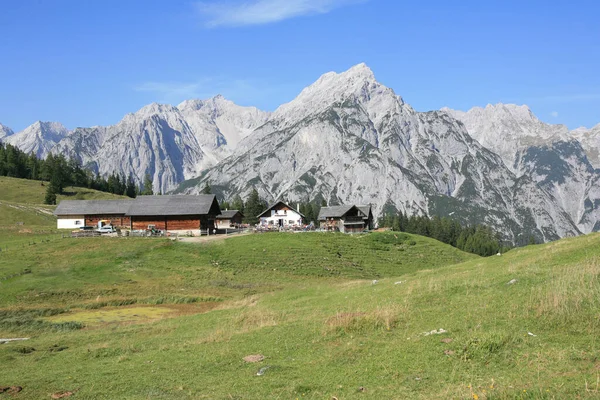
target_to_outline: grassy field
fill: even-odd
[[[549,399],[600,397],[600,350],[595,340],[600,332],[600,234],[519,249],[486,260],[427,238],[399,233],[379,233],[353,236],[321,233],[249,235],[200,244],[148,238],[64,238],[55,228],[54,207],[42,205],[45,189],[39,182],[0,177],[0,338],[29,337],[28,341],[0,344],[0,387],[18,385],[25,389],[13,398],[49,398],[53,394],[70,391],[76,399],[197,399],[329,399],[378,398]],[[86,199],[118,198],[112,195],[86,189],[68,188],[66,198]],[[264,354],[265,360],[250,364],[242,359],[251,354]]]
[[[0,202],[36,204],[43,204],[47,187],[47,182],[6,177],[0,177]],[[63,194],[57,196],[57,202],[66,199],[94,200],[127,198],[126,197],[98,191],[91,189],[75,187],[66,187]]]
[[[46,182],[6,177],[0,177],[0,250],[5,250],[12,247],[57,237],[56,220],[53,214],[55,206],[43,205],[46,188]],[[73,187],[66,187],[63,195],[57,195],[57,201],[68,199],[83,199],[87,200],[100,199],[117,199],[125,197],[97,191],[92,189]]]
[[[357,236],[330,234],[274,234],[252,235],[203,244],[179,243],[161,239],[56,239],[24,244],[0,253],[0,277],[15,275],[0,282],[0,337],[32,337],[27,341],[0,345],[0,385],[20,385],[25,389],[15,398],[48,398],[54,392],[75,391],[73,398],[98,399],[194,398],[221,399],[309,398],[314,399],[391,398],[550,399],[599,397],[600,350],[598,346],[600,297],[600,234],[524,248],[483,260],[430,239],[403,234],[381,233]],[[264,361],[247,364],[242,357],[262,353]]]

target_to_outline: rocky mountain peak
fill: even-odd
[[[228,106],[234,105],[234,103],[226,98],[220,94],[206,100],[196,99],[192,99],[186,100],[177,105],[177,108],[181,110],[190,110],[194,111],[202,109],[206,107],[219,108],[219,107]]]
[[[0,123],[0,139],[10,136],[14,134],[13,130],[6,126]]]
[[[516,119],[523,120],[539,121],[527,105],[508,104],[502,103],[498,103],[494,105],[488,104],[485,108],[486,112],[497,115],[510,116]]]
[[[31,125],[20,132],[16,135],[34,135],[41,139],[50,140],[56,141],[56,142],[69,135],[70,131],[59,122],[49,122],[37,121]]]
[[[132,117],[136,119],[146,119],[154,115],[161,115],[169,113],[178,113],[178,109],[172,105],[166,104],[162,104],[154,102],[143,107],[134,113],[127,114],[125,118]]]
[[[568,128],[563,125],[552,125],[540,121],[526,105],[520,105],[499,103],[494,105],[488,104],[485,108],[475,107],[466,112],[453,110],[447,108],[443,110],[464,124],[469,134],[484,146],[501,156],[507,166],[515,172],[515,158],[518,152],[525,147],[535,145],[541,145],[564,139],[568,136]]]
[[[316,81],[304,89],[294,100],[279,107],[274,113],[273,119],[284,119],[288,122],[292,123],[309,115],[313,115],[334,105],[349,104],[363,105],[367,110],[375,103],[377,108],[387,108],[394,107],[394,103],[403,104],[402,98],[395,95],[394,91],[378,82],[370,68],[362,62],[341,73],[329,72],[323,75]]]
[[[21,131],[5,138],[6,142],[18,147],[27,153],[33,152],[39,157],[45,157],[51,149],[61,140],[70,135],[71,132],[61,124],[57,122],[46,122],[38,121]]]
[[[588,129],[589,128],[583,126],[575,129],[571,131],[571,134],[577,137],[584,137],[595,136],[600,135],[600,124],[598,124]]]
[[[133,177],[140,184],[146,173],[151,174],[155,189],[166,192],[181,184],[180,191],[193,193],[209,182],[219,195],[229,198],[236,194],[246,195],[255,187],[266,200],[285,198],[291,201],[325,200],[333,204],[373,204],[375,214],[394,209],[412,214],[453,215],[464,223],[486,223],[503,232],[508,239],[517,241],[532,234],[544,241],[600,228],[600,192],[597,188],[600,176],[592,166],[600,164],[600,126],[575,132],[563,140],[569,133],[565,126],[542,123],[526,105],[497,104],[474,108],[466,112],[447,109],[423,113],[415,111],[390,89],[379,82],[366,64],[358,64],[343,72],[328,72],[302,91],[295,99],[271,113],[238,105],[219,95],[206,100],[187,100],[176,106],[154,103],[124,117],[122,121],[112,126],[76,129],[72,134],[64,127],[40,122],[3,140],[12,141],[25,151],[44,157],[48,151],[76,158],[84,165],[105,176],[114,172]],[[56,144],[51,133],[65,137]],[[581,134],[580,144],[571,138]]]

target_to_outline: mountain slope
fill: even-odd
[[[552,125],[541,122],[531,111],[527,106],[519,106],[512,104],[500,104],[493,105],[489,104],[484,108],[475,107],[466,112],[443,108],[442,111],[446,112],[462,122],[471,136],[481,144],[501,156],[507,167],[518,174],[516,169],[515,160],[519,151],[530,146],[541,145],[568,138],[568,128],[563,125]]]
[[[596,138],[600,138],[600,134],[585,130],[568,131],[565,126],[547,124],[538,120],[526,106],[498,104],[482,108],[476,107],[466,112],[444,109],[448,113],[464,123],[470,135],[501,156],[505,164],[519,177],[528,177],[553,196],[557,205],[566,211],[582,232],[589,232],[600,228],[596,223],[600,217],[600,198],[597,183],[600,179],[600,174],[588,159],[587,154],[593,154]],[[587,140],[585,146],[591,150],[585,151],[583,139]]]
[[[590,162],[595,168],[600,168],[600,124],[598,124],[591,129],[579,128],[571,131],[571,135],[580,142],[582,146],[585,151]]]
[[[270,114],[252,107],[241,107],[219,96],[206,100],[187,100],[176,106],[153,103],[125,116],[117,125],[78,128],[70,132],[60,124],[36,123],[22,132],[6,136],[3,140],[44,157],[48,152],[78,159],[83,165],[104,176],[114,173],[132,177],[140,185],[146,173],[151,176],[155,192],[166,192],[177,188],[177,192],[196,193],[208,182],[220,194],[229,197],[235,194],[246,195],[255,186],[266,199],[313,200],[322,198],[331,203],[372,203],[376,215],[391,210],[434,215],[452,215],[466,223],[486,223],[503,232],[508,241],[524,243],[531,233],[542,241],[599,229],[600,201],[599,176],[594,167],[599,162],[600,126],[568,132],[567,127],[542,123],[526,106],[497,104],[464,112],[447,109],[429,112],[417,112],[392,90],[379,83],[366,65],[360,64],[343,73],[326,73],[291,101]]]
[[[196,193],[208,182],[227,197],[235,193],[247,194],[254,186],[268,200],[284,197],[291,201],[313,199],[323,196],[329,203],[372,203],[377,214],[390,207],[411,213],[431,213],[447,215],[453,212],[466,222],[485,222],[504,232],[508,240],[519,241],[523,235],[533,234],[540,239],[547,240],[579,233],[569,216],[555,204],[555,199],[530,179],[518,179],[503,163],[499,157],[471,138],[462,124],[444,112],[419,113],[415,111],[390,89],[377,82],[369,68],[362,63],[343,73],[329,73],[301,92],[297,98],[277,109],[269,120],[238,146],[234,154],[196,179],[180,186],[179,192]]]
[[[14,132],[8,127],[2,124],[0,124],[0,139],[2,139],[8,136],[10,136],[14,134]]]
[[[166,192],[184,180],[196,176],[204,169],[215,164],[229,155],[238,142],[256,127],[266,120],[268,113],[249,107],[239,107],[221,96],[205,101],[195,100],[184,102],[177,107],[153,103],[134,113],[126,115],[118,124],[106,127],[78,128],[68,137],[61,141],[52,149],[53,153],[74,157],[93,170],[103,175],[116,172],[127,176],[131,175],[138,184],[143,182],[144,176],[147,172],[152,178],[154,191]]]
[[[70,134],[69,130],[59,123],[55,122],[47,122],[37,121],[22,131],[4,138],[5,142],[17,147],[27,153],[34,153],[37,157],[44,158],[55,145],[61,140]]]

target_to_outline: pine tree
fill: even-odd
[[[144,179],[143,185],[143,189],[141,193],[143,195],[152,195],[154,194],[153,189],[152,179],[148,173],[146,173]]]
[[[223,210],[227,210],[231,209],[231,206],[229,202],[225,200],[222,200],[220,204],[220,209]]]
[[[51,184],[47,186],[44,203],[50,205],[55,205],[56,203],[56,194],[52,185]]]
[[[205,185],[201,192],[203,194],[212,194],[212,189],[208,181]]]
[[[312,209],[313,220],[306,221],[307,224],[309,224],[313,221],[315,225],[319,225],[319,217],[321,206],[322,203],[315,201],[310,205]]]
[[[265,206],[264,201],[260,198],[258,193],[255,187],[250,194],[246,202],[245,209],[245,218],[247,223],[252,224],[258,224],[258,215],[264,211]]]
[[[126,186],[125,195],[126,195],[131,198],[135,198],[137,194],[137,190],[133,177],[129,175]]]
[[[58,168],[54,168],[50,182],[49,187],[53,187],[52,188],[53,193],[58,194],[62,194],[65,183],[64,171],[61,168],[57,167]]]
[[[231,207],[233,210],[237,210],[241,212],[243,215],[245,206],[244,207],[244,202],[240,196],[238,195],[240,194],[236,194],[233,199],[231,203]]]

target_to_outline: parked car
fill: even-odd
[[[116,232],[115,228],[113,226],[109,225],[105,225],[95,230],[98,232],[103,233],[111,233]]]

